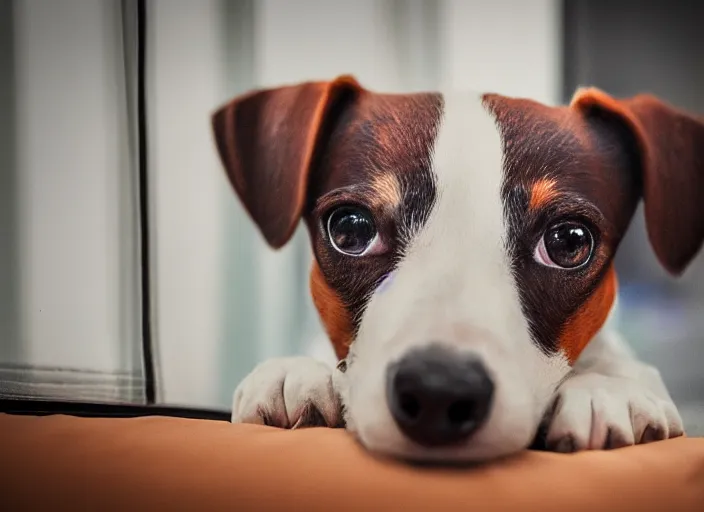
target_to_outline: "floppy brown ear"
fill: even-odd
[[[216,111],[212,117],[212,126],[219,155],[231,183],[247,211],[257,225],[268,243],[275,248],[280,248],[290,239],[300,219],[306,198],[308,177],[317,155],[325,141],[324,135],[340,101],[353,95],[361,89],[353,77],[343,76],[331,82],[309,82],[279,88],[259,90],[236,98]]]
[[[615,99],[595,88],[578,89],[570,105],[587,115],[594,112],[607,113],[611,119],[622,123],[632,135],[639,163],[647,229],[650,241],[656,255],[664,267],[674,275],[681,274],[700,249],[704,238],[704,121],[681,111],[650,95],[640,95],[625,99]]]

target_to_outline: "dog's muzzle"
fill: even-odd
[[[484,365],[476,356],[455,351],[437,344],[408,352],[399,361],[389,364],[386,374],[386,395],[391,414],[401,431],[414,442],[427,447],[457,444],[467,440],[485,421],[491,408],[494,391],[494,384]]]

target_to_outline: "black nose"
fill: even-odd
[[[410,352],[397,362],[389,365],[387,372],[386,394],[392,416],[404,434],[417,443],[427,446],[435,446],[455,444],[465,440],[483,424],[491,408],[494,389],[494,384],[481,361],[472,355],[462,354],[437,345],[430,346]]]

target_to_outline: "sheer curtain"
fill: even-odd
[[[80,0],[22,0],[0,2],[0,303],[0,395],[14,397],[78,399],[108,401],[142,401],[143,395],[139,324],[136,200],[132,115],[133,57],[130,42],[134,29],[127,2]]]

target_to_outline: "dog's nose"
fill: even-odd
[[[435,345],[410,352],[397,362],[389,365],[387,369],[386,395],[392,416],[403,433],[417,443],[426,446],[438,446],[455,444],[465,440],[481,426],[489,414],[494,392],[494,384],[481,361],[471,354],[463,354]]]

